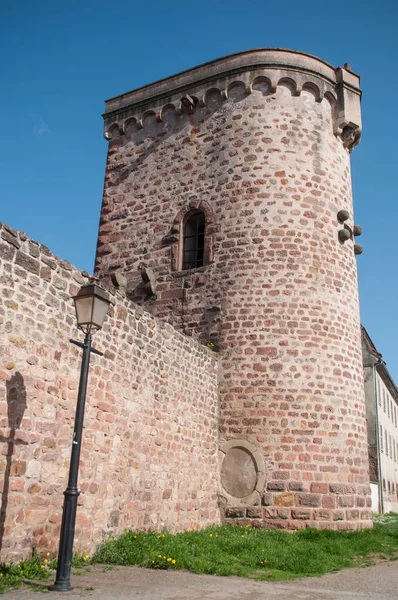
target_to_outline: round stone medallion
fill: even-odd
[[[253,493],[256,488],[257,478],[257,472],[255,460],[252,455],[247,449],[239,447],[234,447],[229,449],[225,455],[221,468],[221,481],[223,486],[227,493],[236,498],[243,498]]]

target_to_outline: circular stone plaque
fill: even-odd
[[[236,498],[242,498],[250,495],[255,490],[257,481],[257,473],[256,464],[252,455],[248,450],[240,447],[233,447],[228,450],[222,463],[221,470],[221,481],[223,486],[227,493]]]

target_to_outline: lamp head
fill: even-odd
[[[76,312],[77,326],[85,333],[93,333],[102,328],[110,303],[111,303],[108,295],[104,289],[94,282],[90,282],[81,287],[77,295],[73,297]]]

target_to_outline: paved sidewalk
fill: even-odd
[[[76,588],[71,592],[63,593],[34,591],[26,586],[19,590],[6,592],[3,597],[12,600],[38,600],[42,597],[48,600],[59,600],[64,597],[73,600],[85,598],[95,600],[272,600],[366,600],[390,600],[398,598],[398,561],[383,563],[372,567],[347,569],[335,574],[329,574],[319,578],[309,578],[280,583],[258,582],[247,579],[232,577],[220,577],[205,575],[195,575],[187,572],[151,570],[134,567],[117,567],[109,571],[102,566],[91,567],[90,572],[73,576],[72,583]]]

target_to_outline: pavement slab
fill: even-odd
[[[353,568],[315,578],[303,578],[282,582],[266,582],[234,577],[221,577],[209,575],[197,575],[183,571],[168,571],[145,569],[137,567],[120,567],[110,568],[98,565],[83,570],[81,575],[73,574],[72,579],[73,591],[64,593],[45,591],[26,585],[18,590],[7,591],[3,597],[12,600],[39,600],[42,594],[48,600],[58,600],[63,597],[73,600],[89,599],[96,600],[257,600],[385,600],[398,599],[398,561],[382,563],[371,567]]]

